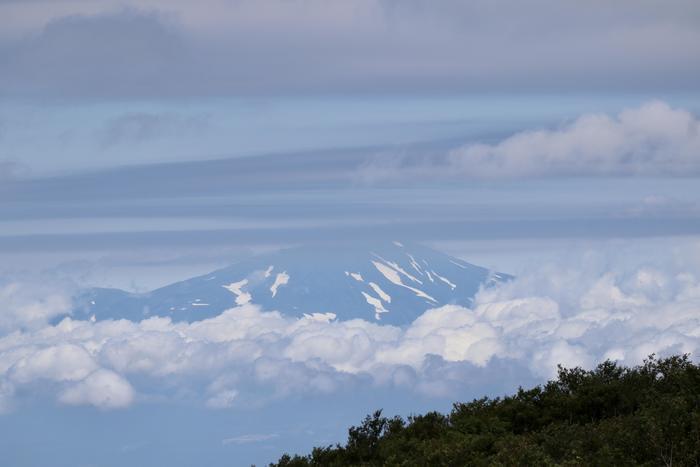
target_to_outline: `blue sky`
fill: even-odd
[[[505,392],[547,378],[558,361],[589,366],[606,357],[634,364],[650,352],[698,352],[700,301],[700,7],[693,0],[592,2],[489,0],[408,1],[244,0],[168,1],[0,0],[0,341],[0,449],[17,465],[41,465],[57,459],[65,465],[245,465],[343,438],[345,427],[380,405],[392,413],[448,408],[452,400]],[[512,284],[478,296],[474,309],[432,311],[406,329],[362,324],[368,354],[298,356],[321,348],[327,334],[351,344],[358,330],[341,323],[292,323],[268,310],[241,309],[217,322],[190,327],[161,322],[88,323],[77,319],[59,326],[51,318],[70,309],[70,297],[82,287],[105,286],[143,292],[227,265],[249,255],[300,243],[397,240],[423,242],[463,259],[518,276]],[[223,347],[206,326],[229,326],[241,317],[279,337],[269,347],[252,331],[235,344],[258,349],[262,359],[256,364],[227,355],[221,368],[193,372]],[[210,407],[228,397],[249,401],[250,406]],[[299,348],[294,340],[306,325],[312,345]],[[169,355],[188,354],[181,366]],[[276,377],[257,379],[260,371],[271,371]]]

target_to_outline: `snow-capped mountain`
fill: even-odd
[[[178,321],[194,321],[217,315],[226,309],[246,303],[258,304],[266,310],[277,310],[286,315],[297,316],[313,313],[332,313],[342,320],[358,318],[377,322],[401,325],[409,323],[428,309],[451,303],[468,306],[481,285],[488,286],[509,279],[508,275],[490,271],[423,246],[388,242],[380,245],[343,247],[299,247],[253,257],[208,274],[166,286],[145,294],[135,294],[115,289],[90,289],[77,298],[76,314],[98,319],[115,318],[142,319],[149,316],[169,316]]]

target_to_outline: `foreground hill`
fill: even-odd
[[[640,366],[628,369],[607,361],[591,372],[580,369],[560,369],[558,379],[529,390],[520,389],[514,396],[493,399],[485,398],[466,403],[456,403],[448,416],[435,412],[403,419],[399,417],[388,419],[378,411],[366,418],[360,426],[350,428],[347,444],[316,448],[307,456],[283,456],[273,467],[336,466],[465,466],[508,465],[533,466],[537,465],[602,466],[700,466],[700,368],[685,356],[658,360],[652,357]]]
[[[447,304],[468,305],[481,286],[489,286],[508,279],[509,275],[497,273],[420,245],[405,245],[396,241],[372,245],[308,246],[293,248],[253,257],[208,274],[163,287],[148,293],[135,294],[115,289],[91,289],[82,294],[76,301],[77,313],[102,319],[109,318],[125,318],[135,320],[154,315],[169,316],[175,320],[194,321],[215,316],[238,304],[255,303],[267,310],[276,310],[290,316],[301,316],[306,313],[335,313],[339,319],[361,319],[399,325],[410,323],[427,309]]]

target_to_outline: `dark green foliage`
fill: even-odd
[[[410,417],[405,421],[399,417],[388,419],[379,411],[365,418],[360,426],[350,428],[347,444],[317,448],[308,456],[284,456],[272,466],[429,466],[541,466],[554,465],[577,466],[700,466],[700,368],[685,355],[659,359],[652,356],[640,366],[632,368],[621,367],[612,362],[604,362],[592,371],[559,368],[558,379],[529,390],[519,389],[515,395],[503,398],[481,398],[468,403],[455,403],[449,416],[434,412]]]

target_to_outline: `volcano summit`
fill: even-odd
[[[397,325],[408,324],[428,309],[450,304],[469,306],[480,287],[488,287],[511,278],[506,274],[491,271],[420,245],[405,245],[397,241],[368,246],[303,246],[252,257],[211,273],[176,283],[145,293],[130,293],[122,290],[100,288],[90,289],[78,296],[76,304],[77,313],[101,319],[114,318],[137,320],[152,316],[168,316],[177,321],[195,321],[218,315],[226,309],[249,303],[256,304],[267,310],[276,310],[291,317],[314,313],[332,313],[340,320],[359,319]]]

